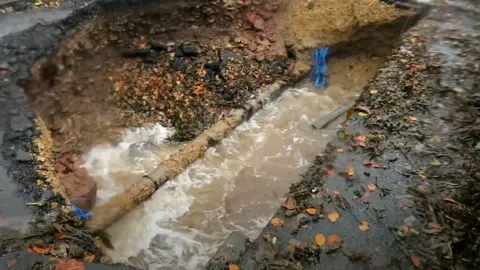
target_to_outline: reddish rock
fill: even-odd
[[[55,167],[61,182],[65,188],[69,199],[77,198],[81,199],[73,201],[75,205],[84,211],[89,211],[94,206],[96,199],[97,185],[93,178],[89,176],[87,172],[84,168],[80,168],[73,157],[70,155],[65,155],[56,162]]]
[[[252,12],[251,12],[247,14],[247,19],[250,24],[257,30],[263,31],[265,26],[264,25],[265,22],[264,21],[261,17],[256,14]]]
[[[255,51],[257,48],[257,44],[253,42],[250,42],[247,47],[250,51]]]

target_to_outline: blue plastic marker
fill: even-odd
[[[71,208],[74,213],[82,219],[88,219],[93,214],[90,212],[85,212],[72,203],[71,204]],[[70,200],[72,201],[79,200],[85,200],[85,198],[74,198]]]
[[[328,53],[328,48],[315,49],[312,55],[315,62],[315,65],[311,73],[312,79],[315,80],[315,87],[320,87],[325,88],[327,83],[326,73],[327,69],[326,57]]]

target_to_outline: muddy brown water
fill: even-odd
[[[323,117],[330,111],[355,98],[360,90],[382,65],[384,58],[367,55],[355,55],[332,59],[329,63],[329,87],[325,89],[314,88],[310,80],[286,91],[277,101],[268,104],[265,108],[239,127],[218,145],[208,150],[207,155],[190,166],[177,178],[169,182],[154,194],[152,198],[108,229],[115,249],[108,253],[115,262],[121,262],[147,269],[196,269],[202,266],[232,231],[239,231],[254,239],[280,204],[291,183],[297,181],[300,174],[306,171],[311,162],[330,140],[341,120],[337,121],[324,130],[314,130],[310,124]],[[92,149],[85,157],[87,170],[99,182],[98,203],[103,202],[126,187],[141,175],[153,168],[158,161],[165,158],[179,146],[164,142],[173,131],[158,125],[127,131],[119,145],[102,145]]]

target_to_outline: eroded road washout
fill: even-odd
[[[115,249],[109,253],[114,261],[129,263],[137,267],[147,269],[169,268],[196,269],[202,266],[231,232],[238,230],[252,238],[256,237],[280,203],[290,184],[297,180],[298,175],[304,172],[317,153],[322,151],[335,132],[336,126],[322,131],[313,129],[311,124],[345,102],[354,99],[364,84],[373,77],[384,61],[383,56],[356,55],[347,57],[331,59],[329,63],[329,86],[326,90],[313,88],[311,80],[287,91],[277,101],[270,104],[237,129],[219,145],[209,150],[205,158],[196,162],[179,176],[155,193],[151,199],[108,229]],[[92,176],[104,174],[102,178],[96,178],[99,183],[99,199],[103,200],[112,194],[112,186],[127,186],[128,182],[139,178],[127,173],[139,168],[137,162],[123,163],[115,162],[95,167],[95,160],[109,160],[100,153],[114,153],[118,156],[129,155],[129,148],[121,145],[114,150],[94,149],[89,155],[92,159],[86,166]],[[143,150],[141,154],[166,154],[154,148],[149,152]],[[106,176],[105,172],[119,169],[124,170],[121,178],[114,171]],[[160,128],[155,134],[160,139],[165,137]],[[133,133],[129,133],[124,141],[131,141]],[[143,169],[156,164],[153,159]],[[120,154],[117,149],[124,149]]]

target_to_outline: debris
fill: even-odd
[[[295,198],[291,197],[288,197],[286,201],[282,206],[287,209],[289,210],[293,210],[296,209],[297,205]]]
[[[55,235],[57,239],[61,239],[66,238],[64,237],[68,234],[65,232],[59,232],[55,234]]]
[[[340,247],[341,243],[341,239],[340,238],[337,234],[331,234],[333,235],[329,235],[326,239],[326,244],[331,247],[333,248],[337,248]]]
[[[308,208],[305,210],[308,214],[312,215],[316,215],[317,213],[317,212],[316,208]]]
[[[327,174],[329,177],[333,177],[335,174],[335,170],[333,168],[329,168],[328,170],[327,168]]]
[[[310,75],[313,81],[314,80],[315,82],[315,87],[320,87],[325,88],[327,84],[327,79],[326,72],[327,70],[326,57],[328,53],[328,48],[320,48],[313,51],[313,57],[315,64],[314,68],[312,70]]]
[[[417,267],[421,267],[421,262],[419,258],[413,255],[411,257],[411,261],[413,265]]]
[[[229,270],[240,270],[239,266],[235,264],[229,264]]]
[[[363,160],[363,165],[368,166],[370,166],[374,168],[381,168],[381,166],[377,163],[375,161],[369,160],[365,160],[364,162]]]
[[[62,260],[56,265],[55,266],[55,270],[85,270],[85,264],[81,262],[74,259],[68,259],[66,260]]]
[[[369,184],[368,185],[368,189],[373,192],[374,191],[376,190],[376,185],[371,183]]]
[[[352,165],[348,165],[347,168],[347,175],[349,176],[353,176],[354,174],[354,170]]]

